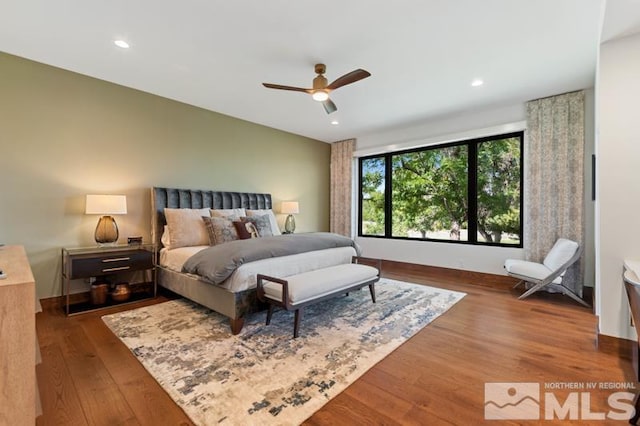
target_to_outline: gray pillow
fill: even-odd
[[[231,220],[219,217],[202,217],[208,233],[210,245],[216,245],[239,239],[236,229]]]
[[[256,216],[240,218],[244,222],[251,222],[255,227],[260,237],[273,236],[269,215],[264,215],[260,216]]]

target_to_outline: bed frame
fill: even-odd
[[[179,273],[157,266],[157,281],[159,285],[228,317],[230,321],[231,330],[233,334],[238,334],[243,328],[245,315],[264,308],[257,299],[256,290],[252,289],[236,293],[202,280],[190,275]],[[152,224],[151,237],[156,249],[156,260],[159,251],[162,247],[161,239],[166,221],[163,208],[200,208],[223,209],[239,208],[254,209],[272,209],[271,194],[229,192],[153,187],[151,196],[152,206]]]

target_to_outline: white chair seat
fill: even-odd
[[[559,291],[586,306],[590,306],[570,289],[562,283],[563,277],[568,268],[580,258],[582,249],[578,243],[569,239],[560,238],[555,243],[541,264],[539,263],[516,259],[507,259],[503,265],[508,275],[520,280],[514,288],[524,281],[531,284],[527,291],[518,298],[523,299],[535,292],[543,289]]]
[[[542,280],[549,276],[553,271],[542,264],[528,261],[513,259],[506,259],[504,266],[508,273],[526,277],[530,277],[538,280]],[[551,282],[555,284],[560,284],[562,280],[561,275]]]

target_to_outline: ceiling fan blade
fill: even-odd
[[[283,90],[295,91],[308,93],[312,93],[312,89],[308,89],[304,88],[289,86],[280,85],[267,83],[263,83],[263,86],[267,88]]]
[[[328,115],[338,110],[335,104],[331,99],[328,99],[322,102],[324,108]]]
[[[357,69],[338,78],[326,87],[326,88],[330,90],[334,90],[338,88],[358,81],[365,78],[369,77],[371,74],[365,70],[361,69]]]

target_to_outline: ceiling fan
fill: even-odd
[[[266,88],[303,92],[311,94],[313,99],[319,102],[322,102],[325,110],[328,114],[335,112],[337,108],[333,101],[329,97],[330,92],[346,85],[354,83],[370,76],[370,73],[362,69],[357,69],[338,78],[329,84],[324,75],[327,67],[323,64],[316,64],[314,70],[317,75],[313,80],[313,86],[311,89],[266,83],[262,83]]]

